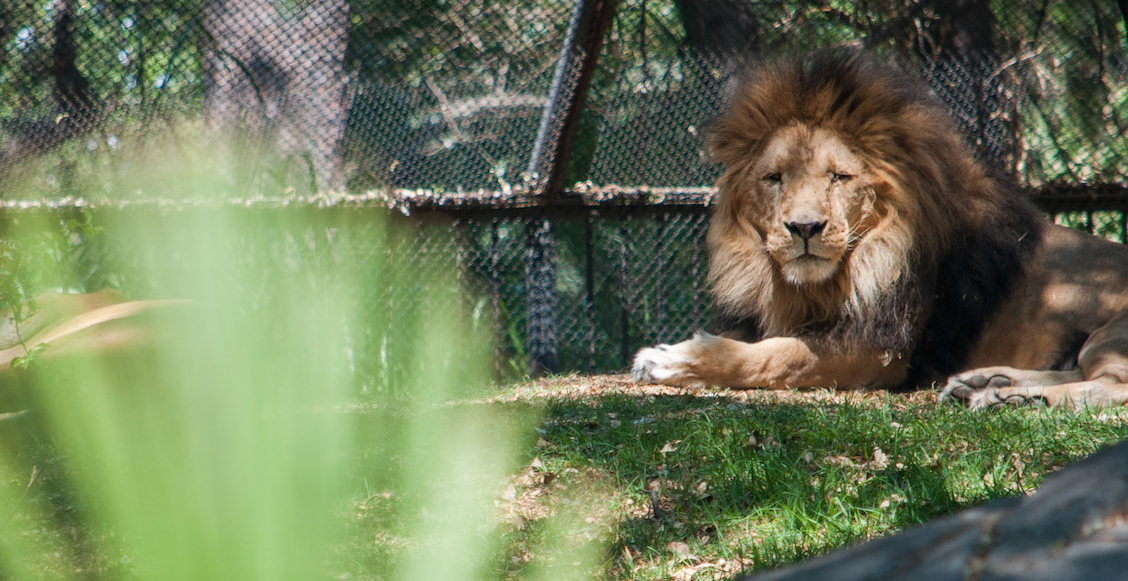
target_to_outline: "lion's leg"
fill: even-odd
[[[940,398],[967,401],[973,409],[1005,405],[1022,405],[1032,403],[1042,403],[1054,406],[1113,406],[1128,403],[1128,313],[1115,318],[1092,334],[1082,347],[1078,357],[1078,369],[1073,371],[1051,371],[1021,370],[1003,367],[985,368],[962,373],[950,378]]]
[[[904,366],[898,362],[886,365],[878,355],[828,353],[801,339],[780,337],[751,343],[703,333],[699,333],[691,340],[672,345],[661,345],[640,350],[634,361],[633,376],[636,382],[684,386],[720,386],[738,388],[832,387],[859,387],[896,384],[904,375]]]

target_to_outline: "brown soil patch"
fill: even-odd
[[[893,392],[885,390],[787,389],[748,389],[742,390],[723,388],[687,388],[636,384],[627,374],[603,375],[575,375],[553,376],[530,380],[513,386],[505,395],[494,398],[495,401],[515,401],[547,397],[573,399],[597,398],[612,395],[645,396],[656,397],[686,395],[705,398],[723,398],[747,404],[793,404],[832,403],[862,405],[904,405],[936,400],[935,390],[920,390],[905,392]]]

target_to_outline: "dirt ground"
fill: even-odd
[[[647,396],[657,397],[662,396],[689,395],[706,398],[713,397],[725,398],[743,403],[785,403],[789,404],[821,402],[863,404],[904,405],[936,400],[935,390],[920,390],[901,392],[893,392],[886,390],[787,389],[752,389],[742,390],[722,388],[686,388],[635,384],[628,374],[588,375],[574,374],[533,379],[516,385],[506,395],[495,399],[502,401],[513,401],[539,397],[588,398],[614,395]]]

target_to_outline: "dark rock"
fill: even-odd
[[[876,580],[891,581],[978,580],[1062,581],[1122,578],[1128,570],[1128,442],[1122,442],[1068,467],[1048,478],[1033,496],[998,501],[885,538],[874,540],[787,568],[742,578],[741,581],[810,581],[821,580],[848,581]]]

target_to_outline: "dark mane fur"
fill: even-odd
[[[1001,221],[996,226],[980,223],[954,232],[951,245],[940,258],[937,268],[938,276],[931,305],[932,313],[923,328],[910,360],[910,374],[905,383],[906,389],[941,379],[961,369],[970,348],[995,310],[1007,297],[1023,273],[1023,266],[1042,239],[1041,222],[1029,202],[1011,188],[1002,191],[1000,201],[1010,202],[1010,210],[999,217]]]

